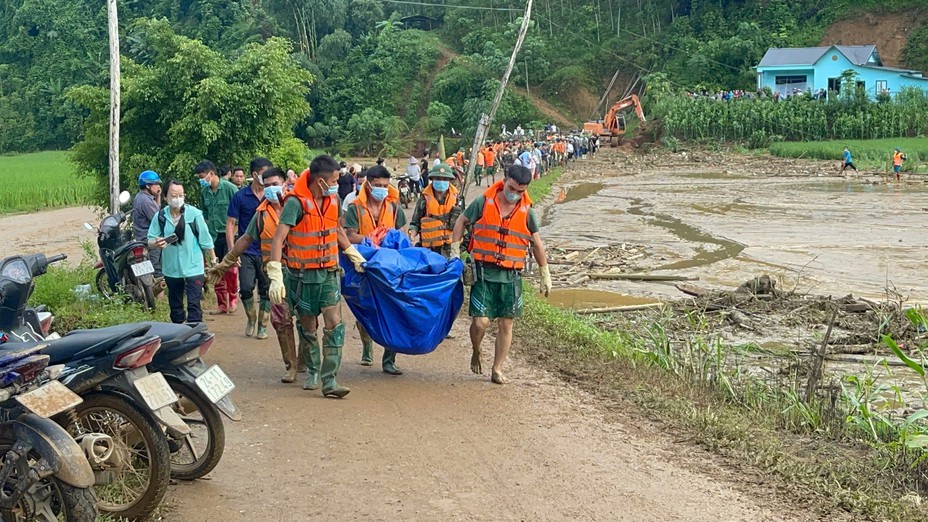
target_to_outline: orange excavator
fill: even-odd
[[[625,117],[622,111],[634,106],[635,113],[643,124],[647,122],[639,99],[637,95],[633,94],[612,105],[607,112],[603,120],[591,121],[585,123],[583,127],[584,132],[588,132],[599,136],[603,139],[609,139],[612,146],[617,146],[621,141],[626,131],[626,122]]]

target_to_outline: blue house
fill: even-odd
[[[815,93],[821,90],[841,92],[841,74],[849,68],[858,74],[858,85],[863,86],[871,98],[882,92],[896,94],[906,87],[916,87],[928,91],[928,79],[919,71],[883,66],[875,45],[855,46],[834,45],[825,47],[799,48],[770,48],[756,68],[758,90],[767,87],[784,95],[807,90]]]

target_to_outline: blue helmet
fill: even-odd
[[[154,184],[161,184],[162,182],[158,174],[151,170],[146,170],[139,175],[138,181],[140,189],[144,189],[146,186]]]

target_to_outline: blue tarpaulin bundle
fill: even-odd
[[[350,309],[375,342],[399,353],[413,355],[430,353],[445,339],[463,303],[463,286],[461,279],[464,264],[458,259],[447,260],[442,256],[427,249],[411,247],[408,238],[400,231],[390,230],[382,241],[380,249],[372,246],[367,239],[356,248],[367,260],[364,273],[356,273],[352,263],[342,254],[339,261],[346,274],[342,280],[342,293]]]

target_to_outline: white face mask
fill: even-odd
[[[179,209],[184,206],[184,196],[175,197],[169,198],[168,203],[171,208],[175,209]]]

